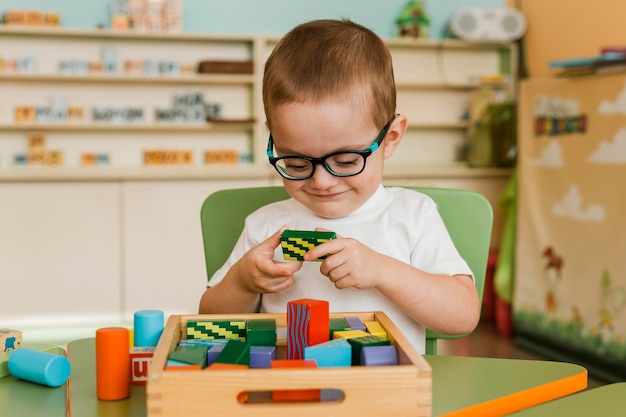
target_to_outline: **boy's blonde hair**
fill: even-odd
[[[372,31],[351,21],[345,20],[317,20],[302,24],[294,28],[281,39],[266,62],[263,81],[263,101],[268,125],[271,131],[273,109],[286,104],[308,102],[317,103],[324,100],[352,103],[360,108],[375,124],[378,128],[382,128],[394,115],[396,104],[396,91],[391,56],[384,42]]]

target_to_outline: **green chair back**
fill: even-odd
[[[482,299],[490,242],[493,219],[492,207],[485,197],[475,191],[437,188],[405,187],[427,194],[437,203],[440,214],[457,249],[473,271],[481,303]],[[207,272],[209,279],[226,261],[244,227],[245,218],[256,209],[273,202],[290,198],[282,186],[220,190],[208,196],[201,207],[201,223]],[[462,337],[466,335],[457,335],[453,336],[436,333],[427,329],[426,336],[426,354],[436,354],[438,339]]]

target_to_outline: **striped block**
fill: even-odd
[[[308,299],[301,299],[288,302],[287,307],[287,360],[304,359],[304,348],[310,346],[330,340],[329,339],[329,301]]]
[[[305,253],[316,246],[328,241],[336,238],[336,234],[332,232],[302,231],[290,230],[285,230],[280,237],[284,260],[302,260]],[[326,255],[316,259],[316,261],[325,259]]]
[[[242,341],[246,341],[246,320],[214,320],[212,321],[188,321],[186,325],[186,339],[238,339]]]

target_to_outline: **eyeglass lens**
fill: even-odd
[[[333,155],[325,159],[324,164],[327,170],[329,170],[332,174],[340,176],[349,176],[359,174],[363,169],[365,164],[365,160],[364,156],[358,153],[346,152]],[[306,178],[312,175],[314,168],[314,164],[307,159],[292,157],[277,160],[276,165],[282,173],[291,178]]]

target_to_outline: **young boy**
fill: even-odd
[[[406,116],[395,114],[396,98],[391,56],[381,39],[370,30],[347,20],[319,20],[297,26],[279,42],[266,63],[263,84],[263,96],[269,136],[268,153],[270,162],[282,177],[284,186],[292,198],[263,207],[247,218],[244,230],[225,265],[212,277],[200,303],[200,313],[285,312],[288,301],[304,298],[329,300],[331,311],[384,311],[421,353],[425,350],[424,326],[442,333],[457,334],[473,331],[479,317],[479,302],[471,271],[454,247],[433,201],[421,193],[401,188],[382,188],[383,160],[390,158],[400,142],[407,127]],[[295,230],[328,230],[336,232],[337,238],[311,249],[305,256],[305,261],[284,261],[280,245],[280,233],[287,228]],[[323,262],[307,262],[327,255]]]

